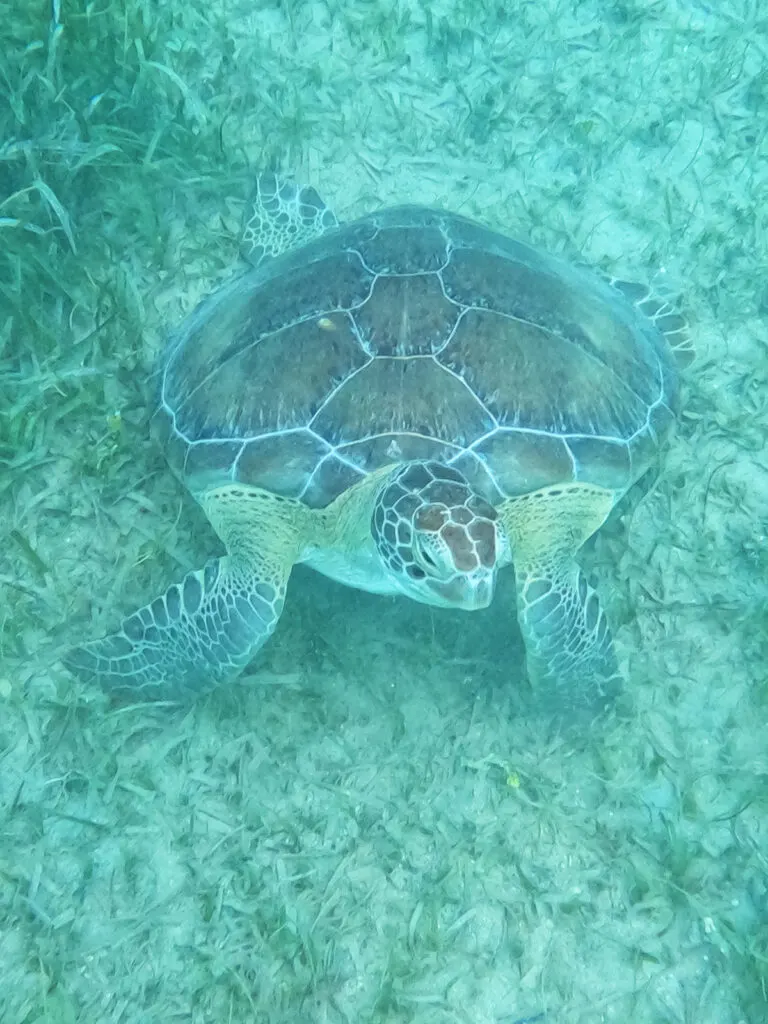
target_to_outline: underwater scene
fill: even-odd
[[[768,13],[758,0],[292,0],[0,0],[0,1024],[766,1024],[768,1017]]]

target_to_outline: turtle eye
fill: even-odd
[[[444,580],[448,578],[452,575],[451,569],[440,558],[438,553],[428,547],[417,535],[415,545],[415,553],[418,563],[426,575],[439,580]]]

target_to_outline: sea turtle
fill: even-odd
[[[67,658],[68,667],[112,690],[173,700],[237,676],[272,634],[281,613],[291,568],[300,562],[353,587],[381,594],[401,594],[434,606],[472,610],[490,604],[500,568],[514,564],[519,625],[525,642],[529,678],[566,707],[599,705],[617,690],[619,674],[610,631],[596,594],[574,557],[634,481],[648,468],[676,415],[679,389],[678,358],[690,352],[684,321],[669,305],[638,286],[607,280],[454,214],[417,205],[390,207],[341,226],[314,189],[266,175],[260,176],[242,245],[253,266],[218,289],[194,311],[171,338],[162,362],[159,404],[153,421],[171,464],[205,512],[228,552],[127,618],[113,635],[78,646]]]

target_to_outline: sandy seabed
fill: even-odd
[[[593,2],[267,3],[132,0],[61,3],[26,13],[0,1],[0,229],[7,240],[0,276],[0,1014],[2,1024],[192,1022],[298,1024],[759,1024],[768,1019],[767,513],[768,505],[768,205],[768,24],[756,3]],[[57,660],[70,643],[101,632],[215,551],[217,542],[148,439],[146,384],[165,330],[230,271],[236,259],[238,226],[253,173],[270,165],[315,185],[342,220],[397,201],[440,205],[609,272],[681,292],[699,357],[687,376],[684,415],[660,470],[628,497],[584,556],[600,581],[629,685],[618,713],[572,736],[548,739],[527,718],[522,652],[508,578],[491,609],[469,617],[353,592],[298,569],[278,632],[240,683],[186,708],[110,704],[100,692],[72,681]]]

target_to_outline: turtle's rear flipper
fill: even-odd
[[[240,249],[242,257],[254,266],[258,266],[263,260],[300,247],[339,225],[337,219],[314,188],[278,178],[273,173],[264,173],[258,177],[251,201],[246,211],[242,232]]]
[[[189,573],[180,584],[172,586],[167,593],[125,619],[118,631],[102,639],[86,643],[69,652],[64,659],[65,666],[81,679],[98,683],[107,691],[135,698],[154,700],[177,700],[203,693],[239,674],[273,632],[282,609],[287,575],[280,585],[256,578],[247,567],[228,557],[209,562],[204,570]]]

